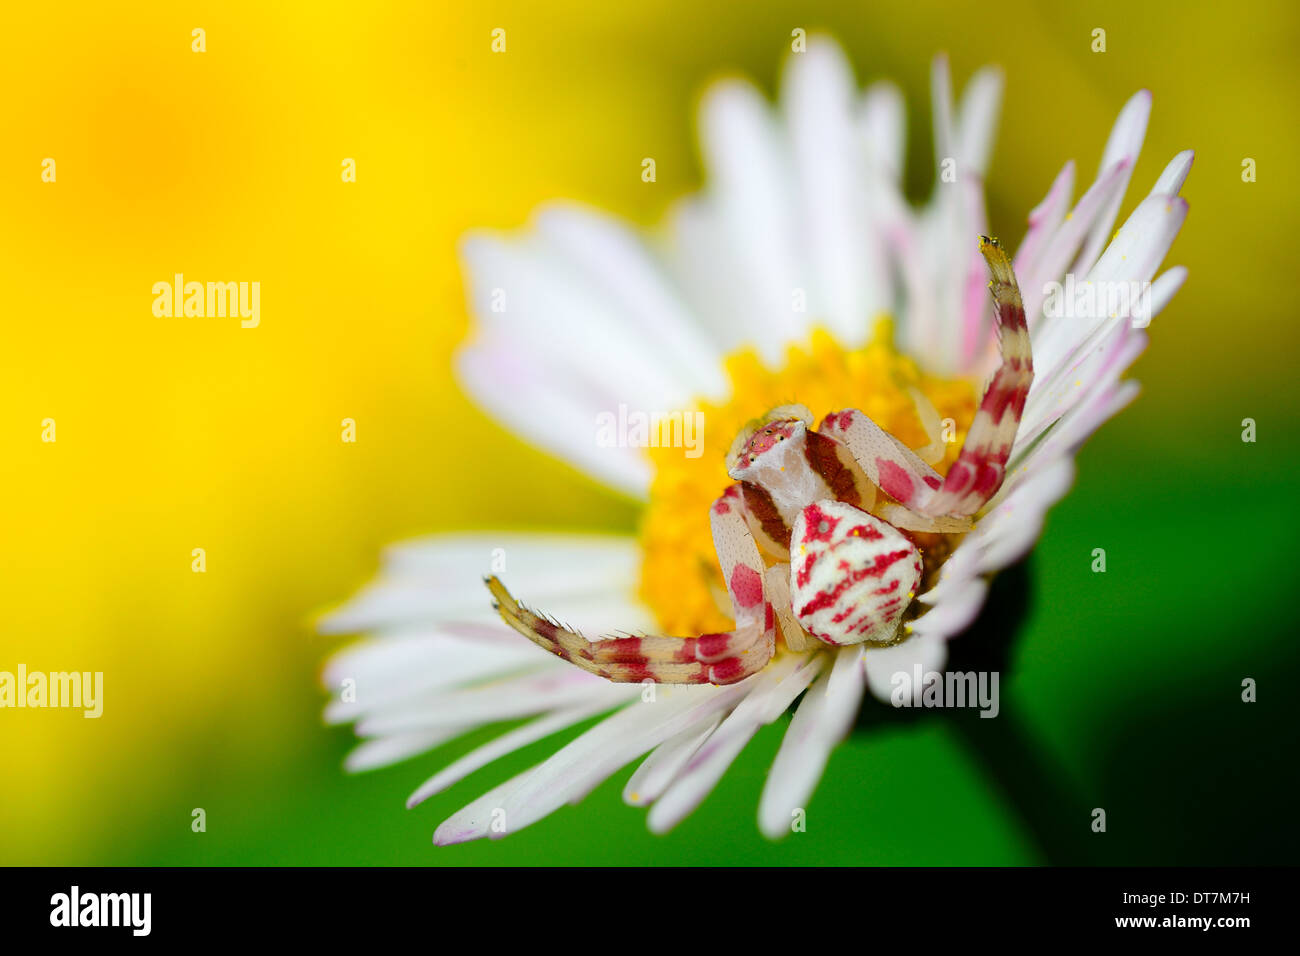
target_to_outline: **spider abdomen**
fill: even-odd
[[[845,502],[826,500],[813,503],[802,511],[793,528],[790,566],[792,606],[796,619],[808,633],[826,643],[834,645],[892,642],[903,614],[914,595],[922,574],[922,558],[910,540],[888,523]]]

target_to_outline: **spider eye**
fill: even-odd
[[[751,454],[749,457],[749,461],[752,463],[756,460],[756,456]]]

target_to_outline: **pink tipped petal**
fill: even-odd
[[[1104,174],[1087,190],[1059,228],[1053,233],[1029,274],[1020,276],[1025,305],[1026,315],[1034,318],[1031,326],[1043,321],[1040,315],[1045,297],[1047,283],[1060,281],[1090,227],[1113,197],[1120,196],[1130,170],[1122,161]]]
[[[1072,458],[1062,458],[1044,467],[1030,479],[1017,486],[1005,501],[981,520],[981,527],[988,528],[976,546],[981,550],[977,569],[981,573],[989,573],[1010,566],[1030,551],[1041,533],[1046,512],[1069,491],[1076,473]]]
[[[1109,169],[1119,166],[1124,170],[1121,183],[1100,212],[1077,259],[1074,271],[1083,275],[1090,269],[1098,254],[1106,245],[1144,139],[1151,108],[1152,99],[1149,90],[1141,90],[1132,97],[1121,110],[1106,146],[1099,168],[1099,176]]]
[[[1194,150],[1186,150],[1177,154],[1170,162],[1161,174],[1151,192],[1153,194],[1177,195],[1190,172],[1194,159]]]
[[[1035,471],[1047,462],[1069,455],[1086,441],[1100,426],[1134,399],[1140,390],[1138,383],[1132,380],[1096,388],[1088,398],[1076,405],[1060,418],[1050,434],[1027,451],[1021,464],[1027,471]]]
[[[1185,222],[1190,207],[1182,196],[1154,195],[1143,200],[1122,227],[1088,276],[1091,281],[1150,281]]]
[[[1037,275],[1038,262],[1046,248],[1047,242],[1062,223],[1072,195],[1075,171],[1074,161],[1068,161],[1057,176],[1043,200],[1029,213],[1028,220],[1029,227],[1013,261],[1014,271],[1021,276]],[[1033,313],[1028,313],[1032,323],[1037,316]]]

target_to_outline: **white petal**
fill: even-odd
[[[434,694],[393,707],[385,707],[363,718],[355,727],[359,735],[385,735],[460,725],[472,726],[530,716],[554,709],[577,705],[595,698],[608,699],[608,682],[575,667],[557,667],[475,687]]]
[[[962,582],[959,586],[946,592],[941,600],[935,601],[930,609],[913,624],[913,636],[927,638],[948,638],[962,631],[974,621],[983,605],[988,585],[984,579],[976,577]]]
[[[708,172],[708,197],[720,219],[723,245],[713,250],[710,259],[716,259],[722,249],[736,259],[739,283],[729,290],[742,315],[748,315],[750,338],[768,360],[779,360],[784,342],[799,336],[808,324],[808,316],[794,311],[794,290],[809,288],[794,245],[795,227],[791,205],[790,185],[793,179],[789,149],[762,95],[752,85],[733,80],[719,83],[706,92],[701,109],[701,146]]]
[[[413,701],[425,700],[433,692],[468,682],[487,679],[525,668],[554,667],[543,650],[542,657],[526,649],[534,646],[525,641],[484,643],[463,641],[440,634],[384,641],[368,641],[347,648],[331,658],[326,667],[322,683],[333,693],[346,686],[351,692],[347,698],[334,701],[326,708],[325,721],[331,724],[351,722],[377,710],[399,708]]]
[[[1041,441],[1026,450],[1020,461],[1015,462],[1014,468],[1034,472],[1055,460],[1070,455],[1094,433],[1098,427],[1132,401],[1140,390],[1137,381],[1123,381],[1093,390],[1089,397],[1077,404],[1056,423],[1052,431]],[[1134,338],[1134,342],[1141,345],[1141,339]]]
[[[838,45],[820,40],[810,43],[805,54],[792,57],[782,90],[782,105],[791,140],[797,188],[795,218],[811,281],[807,291],[807,309],[825,320],[843,343],[852,346],[865,341],[870,328],[870,318],[890,305],[884,256],[877,240],[862,174],[863,160],[854,128],[854,81],[851,69]]]
[[[1041,455],[1044,459],[1074,451],[1088,439],[1102,424],[1129,404],[1141,389],[1136,381],[1124,381],[1108,389],[1100,390],[1094,398],[1074,409],[1061,419],[1056,430],[1036,449],[1026,459],[1026,467],[1036,468],[1035,456]]]
[[[574,400],[595,403],[591,413],[616,407],[619,400],[644,410],[670,410],[690,395],[690,387],[674,365],[653,361],[655,327],[643,325],[604,289],[593,284],[583,264],[536,230],[516,238],[486,233],[474,233],[461,240],[460,249],[466,268],[472,304],[484,337],[513,347],[514,352],[527,357],[534,367],[543,368],[551,388],[569,393]],[[514,382],[503,381],[496,388],[509,390]]]
[[[1090,270],[1098,254],[1105,246],[1118,213],[1126,189],[1144,140],[1152,102],[1150,91],[1142,89],[1132,97],[1121,110],[1107,142],[1099,168],[1099,179],[1105,171],[1122,163],[1124,171],[1119,188],[1102,209],[1092,227],[1072,271],[1078,274],[1085,274]]]
[[[932,62],[932,88],[936,170],[936,182],[932,200],[923,217],[921,238],[931,279],[935,284],[938,323],[922,344],[909,337],[909,347],[920,345],[928,365],[937,370],[947,372],[968,370],[982,356],[992,308],[985,290],[986,276],[976,237],[987,231],[982,175],[987,158],[986,130],[978,128],[993,122],[1000,93],[1000,79],[995,72],[981,72],[963,105],[963,118],[954,120],[948,60],[941,55]],[[955,180],[942,175],[955,162]]]
[[[692,726],[661,744],[651,752],[633,774],[623,791],[623,798],[628,804],[636,806],[647,806],[659,797],[718,726],[722,719],[720,714],[709,722]]]
[[[510,753],[580,722],[607,709],[617,703],[600,697],[576,705],[552,712],[498,737],[466,754],[428,779],[408,798],[407,807],[411,808],[458,782],[477,770]]]
[[[490,600],[480,578],[494,568],[522,589],[530,601],[606,600],[632,594],[641,555],[636,540],[629,536],[568,534],[521,534],[516,531],[484,531],[471,534],[436,535],[388,549],[380,577],[317,624],[322,633],[355,633],[450,618],[463,619],[472,612],[485,612],[491,621]],[[630,627],[639,622],[625,621],[618,626]]]
[[[468,566],[480,571],[496,558],[505,563],[500,573],[522,574],[539,583],[541,574],[556,574],[555,586],[569,590],[573,582],[609,566],[618,567],[618,574],[625,574],[637,568],[640,552],[636,539],[628,535],[607,533],[542,533],[487,529],[470,532],[440,533],[407,540],[388,546],[383,555],[383,572],[396,576],[425,576],[430,586],[456,590],[443,579],[443,572],[455,572]]]
[[[614,390],[586,388],[581,380],[574,380],[567,370],[538,363],[534,354],[491,340],[461,350],[454,360],[458,378],[480,407],[532,445],[552,453],[590,475],[631,496],[645,498],[652,471],[643,449],[628,447],[603,447],[596,441],[602,414],[616,413],[620,403],[645,412],[666,408],[666,403],[653,400],[642,403]],[[606,369],[621,367],[618,360],[606,363]],[[566,390],[557,390],[556,382],[568,382]]]
[[[1152,195],[1142,201],[1122,227],[1088,276],[1089,280],[1098,282],[1149,281],[1164,258],[1186,219],[1189,207],[1187,201],[1180,196]]]
[[[1172,196],[1177,195],[1190,172],[1194,158],[1194,150],[1185,150],[1176,155],[1170,162],[1160,176],[1152,190],[1152,194],[1164,194]]]
[[[655,703],[633,703],[596,725],[541,764],[503,784],[459,811],[438,827],[433,840],[440,844],[455,843],[487,835],[499,837],[530,825],[589,790],[628,762],[691,726],[708,721],[743,697],[746,685],[742,683],[725,687],[660,688]],[[492,831],[494,811],[501,811],[496,818],[504,820],[506,831]]]
[[[702,802],[737,756],[761,726],[776,719],[818,674],[824,665],[825,654],[780,657],[750,680],[747,695],[688,762],[669,788],[652,806],[647,822],[652,832],[664,833],[676,826]]]
[[[981,178],[986,174],[995,136],[1003,86],[1002,71],[992,67],[984,67],[977,71],[968,82],[963,93],[956,132],[960,162]]]
[[[1036,395],[1031,394],[1032,408],[1028,401],[1011,461],[1013,468],[1020,466],[1021,459],[1034,451],[1034,441],[1050,426],[1056,425],[1076,407],[1089,401],[1099,391],[1109,390],[1142,352],[1148,340],[1144,332],[1121,319],[1108,324],[1109,335],[1098,335],[1084,342],[1044,380]]]
[[[921,634],[915,634],[901,643],[887,648],[864,648],[863,660],[868,686],[874,697],[883,702],[889,702],[894,686],[894,674],[906,674],[908,682],[913,679],[914,668],[919,666],[922,678],[931,671],[942,671],[946,658],[946,643],[942,639]]]
[[[673,368],[686,390],[671,397],[669,406],[658,410],[669,411],[693,398],[704,396],[716,399],[724,397],[727,383],[720,366],[721,357],[696,317],[689,312],[658,263],[633,231],[611,217],[571,204],[555,204],[542,209],[536,216],[537,232],[551,242],[558,253],[582,268],[588,283],[602,293],[630,323],[646,332],[642,344],[647,358]]]
[[[1068,161],[1053,182],[1046,196],[1028,215],[1029,228],[1016,253],[1013,266],[1017,276],[1026,277],[1038,274],[1036,267],[1048,241],[1062,223],[1072,195],[1075,170],[1074,161]],[[1035,314],[1028,317],[1032,319],[1037,318]]]
[[[869,87],[863,96],[858,111],[859,140],[863,143],[865,160],[873,171],[892,186],[898,183],[903,165],[906,142],[906,113],[901,92],[894,84],[882,80]]]
[[[427,751],[469,730],[465,727],[449,727],[436,730],[397,734],[363,742],[351,751],[345,759],[344,766],[348,772],[360,772],[389,765]]]
[[[1034,328],[1049,321],[1040,315],[1045,297],[1047,283],[1061,281],[1068,264],[1075,256],[1089,229],[1114,198],[1122,196],[1122,189],[1129,175],[1129,168],[1121,162],[1101,176],[1084,194],[1071,212],[1048,240],[1043,251],[1026,274],[1017,274],[1027,316]]]
[[[979,525],[981,533],[976,543],[969,537],[958,547],[977,546],[981,552],[976,569],[979,573],[987,573],[1007,567],[1028,553],[1041,533],[1046,512],[1069,491],[1074,479],[1075,466],[1072,458],[1062,458],[1045,465],[1028,479],[1017,485],[1002,503],[980,518]]]
[[[847,735],[861,703],[865,682],[861,648],[846,647],[837,650],[831,673],[815,682],[801,701],[768,776],[759,805],[759,825],[764,834],[775,840],[789,832],[793,811],[806,805],[823,773],[831,751]]]

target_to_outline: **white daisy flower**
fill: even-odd
[[[1182,266],[1154,276],[1188,213],[1179,193],[1193,154],[1179,153],[1113,238],[1111,232],[1146,130],[1151,96],[1140,91],[1121,110],[1094,181],[1071,208],[1076,168],[1068,162],[1037,207],[1012,262],[988,241],[982,189],[1001,92],[1000,74],[982,69],[954,105],[945,59],[935,61],[932,80],[937,179],[929,205],[914,212],[900,194],[905,112],[897,89],[880,83],[860,95],[842,51],[826,40],[790,57],[776,109],[750,84],[727,80],[706,93],[700,123],[707,189],[677,206],[662,234],[643,235],[610,217],[565,203],[545,207],[521,236],[474,235],[463,244],[478,331],[459,356],[460,380],[479,404],[526,439],[646,503],[638,537],[509,533],[445,534],[392,548],[379,579],[324,622],[326,632],[368,634],[326,664],[325,686],[354,688],[326,710],[329,721],[354,723],[364,741],[347,760],[350,770],[378,767],[423,752],[487,723],[532,718],[438,771],[410,796],[412,806],[508,753],[601,714],[610,714],[540,764],[474,800],[435,831],[440,845],[514,832],[585,795],[628,763],[644,757],[623,792],[656,832],[668,831],[702,802],[754,734],[799,701],[758,803],[760,830],[778,838],[810,797],[832,750],[851,728],[866,690],[888,701],[893,674],[943,670],[947,643],[979,615],[992,574],[1023,557],[1074,478],[1074,450],[1138,390],[1120,377],[1146,345],[1145,323],[1166,305],[1187,276]],[[693,456],[680,447],[608,447],[596,430],[628,413],[700,412],[708,428]],[[533,613],[491,579],[504,625],[478,580],[498,557],[515,592],[573,626]],[[800,474],[829,500],[780,484],[793,447],[808,456]],[[1137,288],[1145,294],[1100,306],[1077,295]],[[590,642],[613,631],[705,635],[697,639],[636,637]],[[815,443],[837,450],[814,462]],[[841,580],[833,567],[865,569]]]

